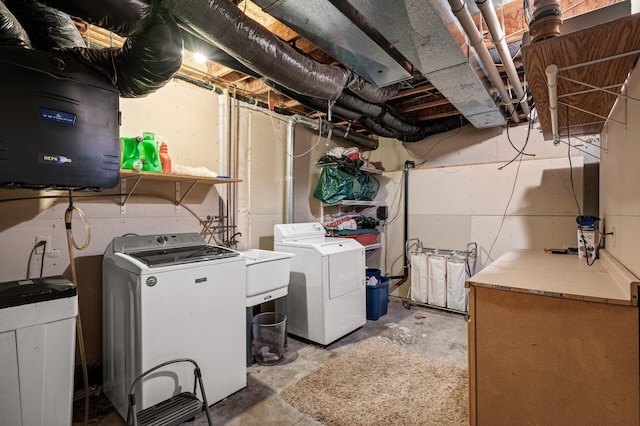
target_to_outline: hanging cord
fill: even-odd
[[[318,138],[314,145],[306,151],[300,154],[295,155],[289,154],[288,155],[289,157],[294,158],[299,158],[304,156],[312,152],[320,143],[322,139],[322,117],[318,117]],[[331,127],[329,127],[328,138],[332,137],[331,136]]]
[[[87,248],[90,242],[91,237],[90,228],[83,211],[73,205],[73,193],[71,189],[69,192],[69,205],[64,215],[71,272],[72,281],[78,288],[73,249],[74,247],[79,250],[83,250]],[[88,375],[86,355],[80,311],[79,309],[76,319],[77,339],[78,347],[81,359],[81,363],[83,374],[84,396],[84,425],[88,425],[89,407],[89,396]],[[86,231],[86,238],[85,242],[81,247],[77,244],[73,236],[72,227],[72,219],[74,210],[78,212],[84,224]]]
[[[571,157],[571,147],[572,149],[569,121],[569,109],[567,105],[566,110],[567,134],[568,158],[570,170],[570,183],[573,196],[577,209],[579,218],[582,215],[580,206],[577,198],[573,176],[573,167]],[[579,226],[580,236],[580,240],[585,249],[585,258],[587,266],[591,266],[595,263],[599,248],[599,244],[594,246],[594,251],[592,254],[593,257],[590,261],[590,253],[588,249],[589,248],[586,237],[585,237],[583,228]]]
[[[38,247],[43,247],[42,251],[42,255],[40,271],[40,276],[41,278],[43,273],[44,257],[46,249],[46,241],[42,240],[35,244],[31,250],[28,260],[27,267],[26,275],[25,279],[30,279],[30,269],[32,258]]]

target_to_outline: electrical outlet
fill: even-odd
[[[52,252],[52,245],[51,236],[49,235],[39,235],[41,236],[36,236],[35,241],[36,246],[38,243],[42,241],[46,242],[46,245],[37,247],[35,253],[38,254],[42,254],[44,248],[44,254],[48,254]]]

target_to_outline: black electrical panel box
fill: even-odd
[[[115,187],[119,183],[120,160],[119,125],[119,92],[108,79],[90,68],[57,54],[15,47],[0,47],[0,79],[2,90],[0,101],[0,186],[13,187],[98,190]]]

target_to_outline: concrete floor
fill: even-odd
[[[247,387],[211,406],[211,412],[214,425],[243,426],[264,425],[284,426],[295,425],[299,426],[322,425],[320,423],[289,405],[279,397],[280,392],[293,383],[320,367],[330,359],[347,350],[355,343],[374,336],[390,341],[405,348],[462,368],[467,368],[467,331],[465,318],[462,314],[452,313],[435,309],[413,306],[408,310],[404,308],[400,299],[390,297],[387,314],[374,321],[368,321],[364,326],[326,347],[289,337],[284,361],[274,366],[253,365],[247,369]],[[124,425],[123,421],[114,410],[89,422],[93,425]],[[185,425],[199,426],[208,425],[205,415],[200,415],[192,422]]]

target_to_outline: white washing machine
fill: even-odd
[[[360,327],[366,323],[365,252],[364,247],[354,239],[325,237],[325,228],[319,223],[278,224],[274,226],[274,250],[295,254],[292,259],[287,304],[287,325],[289,333],[323,345],[327,345]]]
[[[127,236],[115,238],[107,248],[103,261],[103,339],[104,391],[122,417],[126,416],[130,384],[139,374],[163,362],[178,358],[192,358],[199,364],[208,401],[211,405],[246,386],[245,347],[245,329],[246,267],[244,257],[238,252],[225,248],[206,244],[198,233],[142,236]],[[140,411],[183,391],[193,392],[194,386],[193,367],[183,363],[168,371],[164,369],[146,377],[136,391]]]

